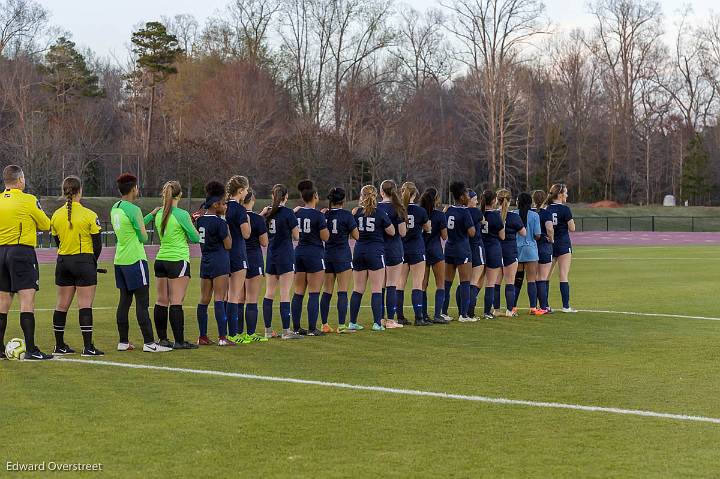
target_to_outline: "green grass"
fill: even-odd
[[[52,362],[40,363],[0,362],[4,438],[11,425],[24,435],[4,442],[3,461],[103,462],[105,476],[198,476],[209,470],[220,476],[283,477],[409,477],[716,477],[720,426],[663,419],[472,402],[210,376]],[[111,361],[236,372],[506,398],[649,410],[720,418],[720,383],[716,371],[720,323],[714,321],[588,313],[474,323],[326,337],[295,342],[278,341],[229,349],[213,347],[158,355],[113,352],[117,339],[112,309],[96,310],[96,343]],[[720,257],[716,247],[660,248],[578,247],[572,273],[573,303],[577,308],[709,316],[718,316],[717,269]],[[52,266],[43,266],[38,308],[53,308]],[[117,301],[111,275],[101,277],[96,307],[113,308]],[[52,345],[51,312],[38,312],[38,343],[47,350]],[[199,288],[194,277],[185,311],[190,334],[197,334],[193,308]],[[75,312],[70,312],[67,338],[72,346],[81,345]],[[14,312],[6,338],[21,335]],[[141,343],[138,328],[131,320],[131,340]],[[370,310],[363,309],[361,322],[370,325]],[[551,303],[558,305],[557,283],[553,284]]]

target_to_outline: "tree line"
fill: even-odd
[[[340,184],[356,195],[363,184],[392,178],[447,190],[450,180],[462,179],[475,188],[507,187],[515,191],[549,187],[554,181],[567,183],[572,201],[615,200],[624,203],[659,203],[667,193],[696,205],[720,201],[720,131],[717,126],[720,92],[720,16],[710,15],[693,25],[689,10],[682,15],[670,42],[667,21],[658,3],[650,0],[594,0],[587,7],[593,18],[593,27],[563,32],[549,23],[541,0],[445,0],[425,12],[387,0],[234,0],[203,24],[186,14],[144,23],[131,34],[127,61],[101,60],[91,51],[81,51],[69,36],[50,24],[49,12],[33,0],[0,0],[0,162],[22,164],[32,189],[39,195],[56,195],[63,175],[80,174],[88,195],[114,195],[113,179],[123,170],[137,173],[145,194],[156,194],[165,179],[179,179],[190,194],[201,195],[204,182],[238,173],[250,177],[259,195],[266,196],[274,183],[295,184],[300,178],[313,178],[322,190]]]

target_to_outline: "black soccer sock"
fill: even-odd
[[[120,289],[120,296],[117,308],[116,315],[117,326],[119,335],[119,343],[129,343],[129,319],[128,321],[130,307],[131,307],[133,298],[132,293],[125,289]]]
[[[515,298],[516,304],[520,294],[524,280],[525,275],[525,271],[517,271],[516,274],[514,283],[515,291]]]
[[[4,341],[4,337],[6,330],[8,313],[0,313],[0,344],[4,352],[4,348],[5,344]]]
[[[155,304],[154,309],[154,322],[157,335],[159,340],[168,340],[167,334],[168,316],[168,307],[157,304]]]
[[[136,318],[142,334],[144,344],[154,343],[154,338],[152,324],[149,314],[149,286],[144,286],[134,291],[133,293],[136,303]]]
[[[30,352],[34,351],[35,347],[34,337],[35,329],[35,318],[34,313],[30,312],[20,312],[20,322],[24,335],[26,346],[26,350]]]
[[[79,311],[79,323],[84,345],[85,349],[91,347],[93,343],[92,339],[93,333],[93,312],[92,308],[81,308]]]
[[[57,346],[60,347],[64,346],[64,332],[66,324],[67,312],[55,310],[53,314],[53,329]]]
[[[175,342],[181,344],[185,342],[184,337],[184,313],[182,305],[171,305],[169,309],[169,317],[170,325],[172,329]]]

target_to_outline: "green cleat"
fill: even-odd
[[[342,324],[338,326],[337,331],[339,333],[343,333],[348,332],[349,329],[347,325],[346,324]]]
[[[358,323],[350,323],[347,328],[348,331],[359,331],[364,329],[364,327]]]
[[[244,334],[235,334],[237,335],[229,336],[227,339],[231,341],[236,344],[244,344]]]
[[[269,340],[265,337],[256,333],[255,333],[251,335],[246,335],[246,344],[257,342],[268,342]]]
[[[385,331],[385,327],[376,323],[373,323],[372,330],[375,331]]]

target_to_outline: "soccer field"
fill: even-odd
[[[720,352],[720,321],[717,270],[720,254],[716,247],[677,247],[581,247],[576,250],[571,278],[573,305],[583,312],[470,323],[339,335],[290,341],[154,354],[114,351],[117,340],[114,312],[116,296],[112,275],[101,276],[95,312],[95,344],[107,353],[99,365],[92,360],[0,363],[3,461],[24,463],[55,462],[103,463],[103,477],[179,476],[256,477],[409,477],[718,477],[717,445],[720,441],[720,380],[716,371]],[[43,265],[37,329],[38,343],[46,352],[52,349],[51,312],[54,305],[53,265]],[[187,336],[197,335],[194,308],[198,295],[197,264],[186,307]],[[81,342],[75,309],[68,315],[67,343],[77,348]],[[21,335],[16,312],[11,314],[6,339]],[[557,283],[553,277],[550,305],[559,306]],[[139,329],[131,316],[131,340],[141,344]],[[370,310],[365,308],[360,323],[371,325]],[[279,330],[279,316],[276,311],[274,328]],[[528,303],[523,289],[520,306]],[[148,368],[129,368],[121,365],[144,365]]]

